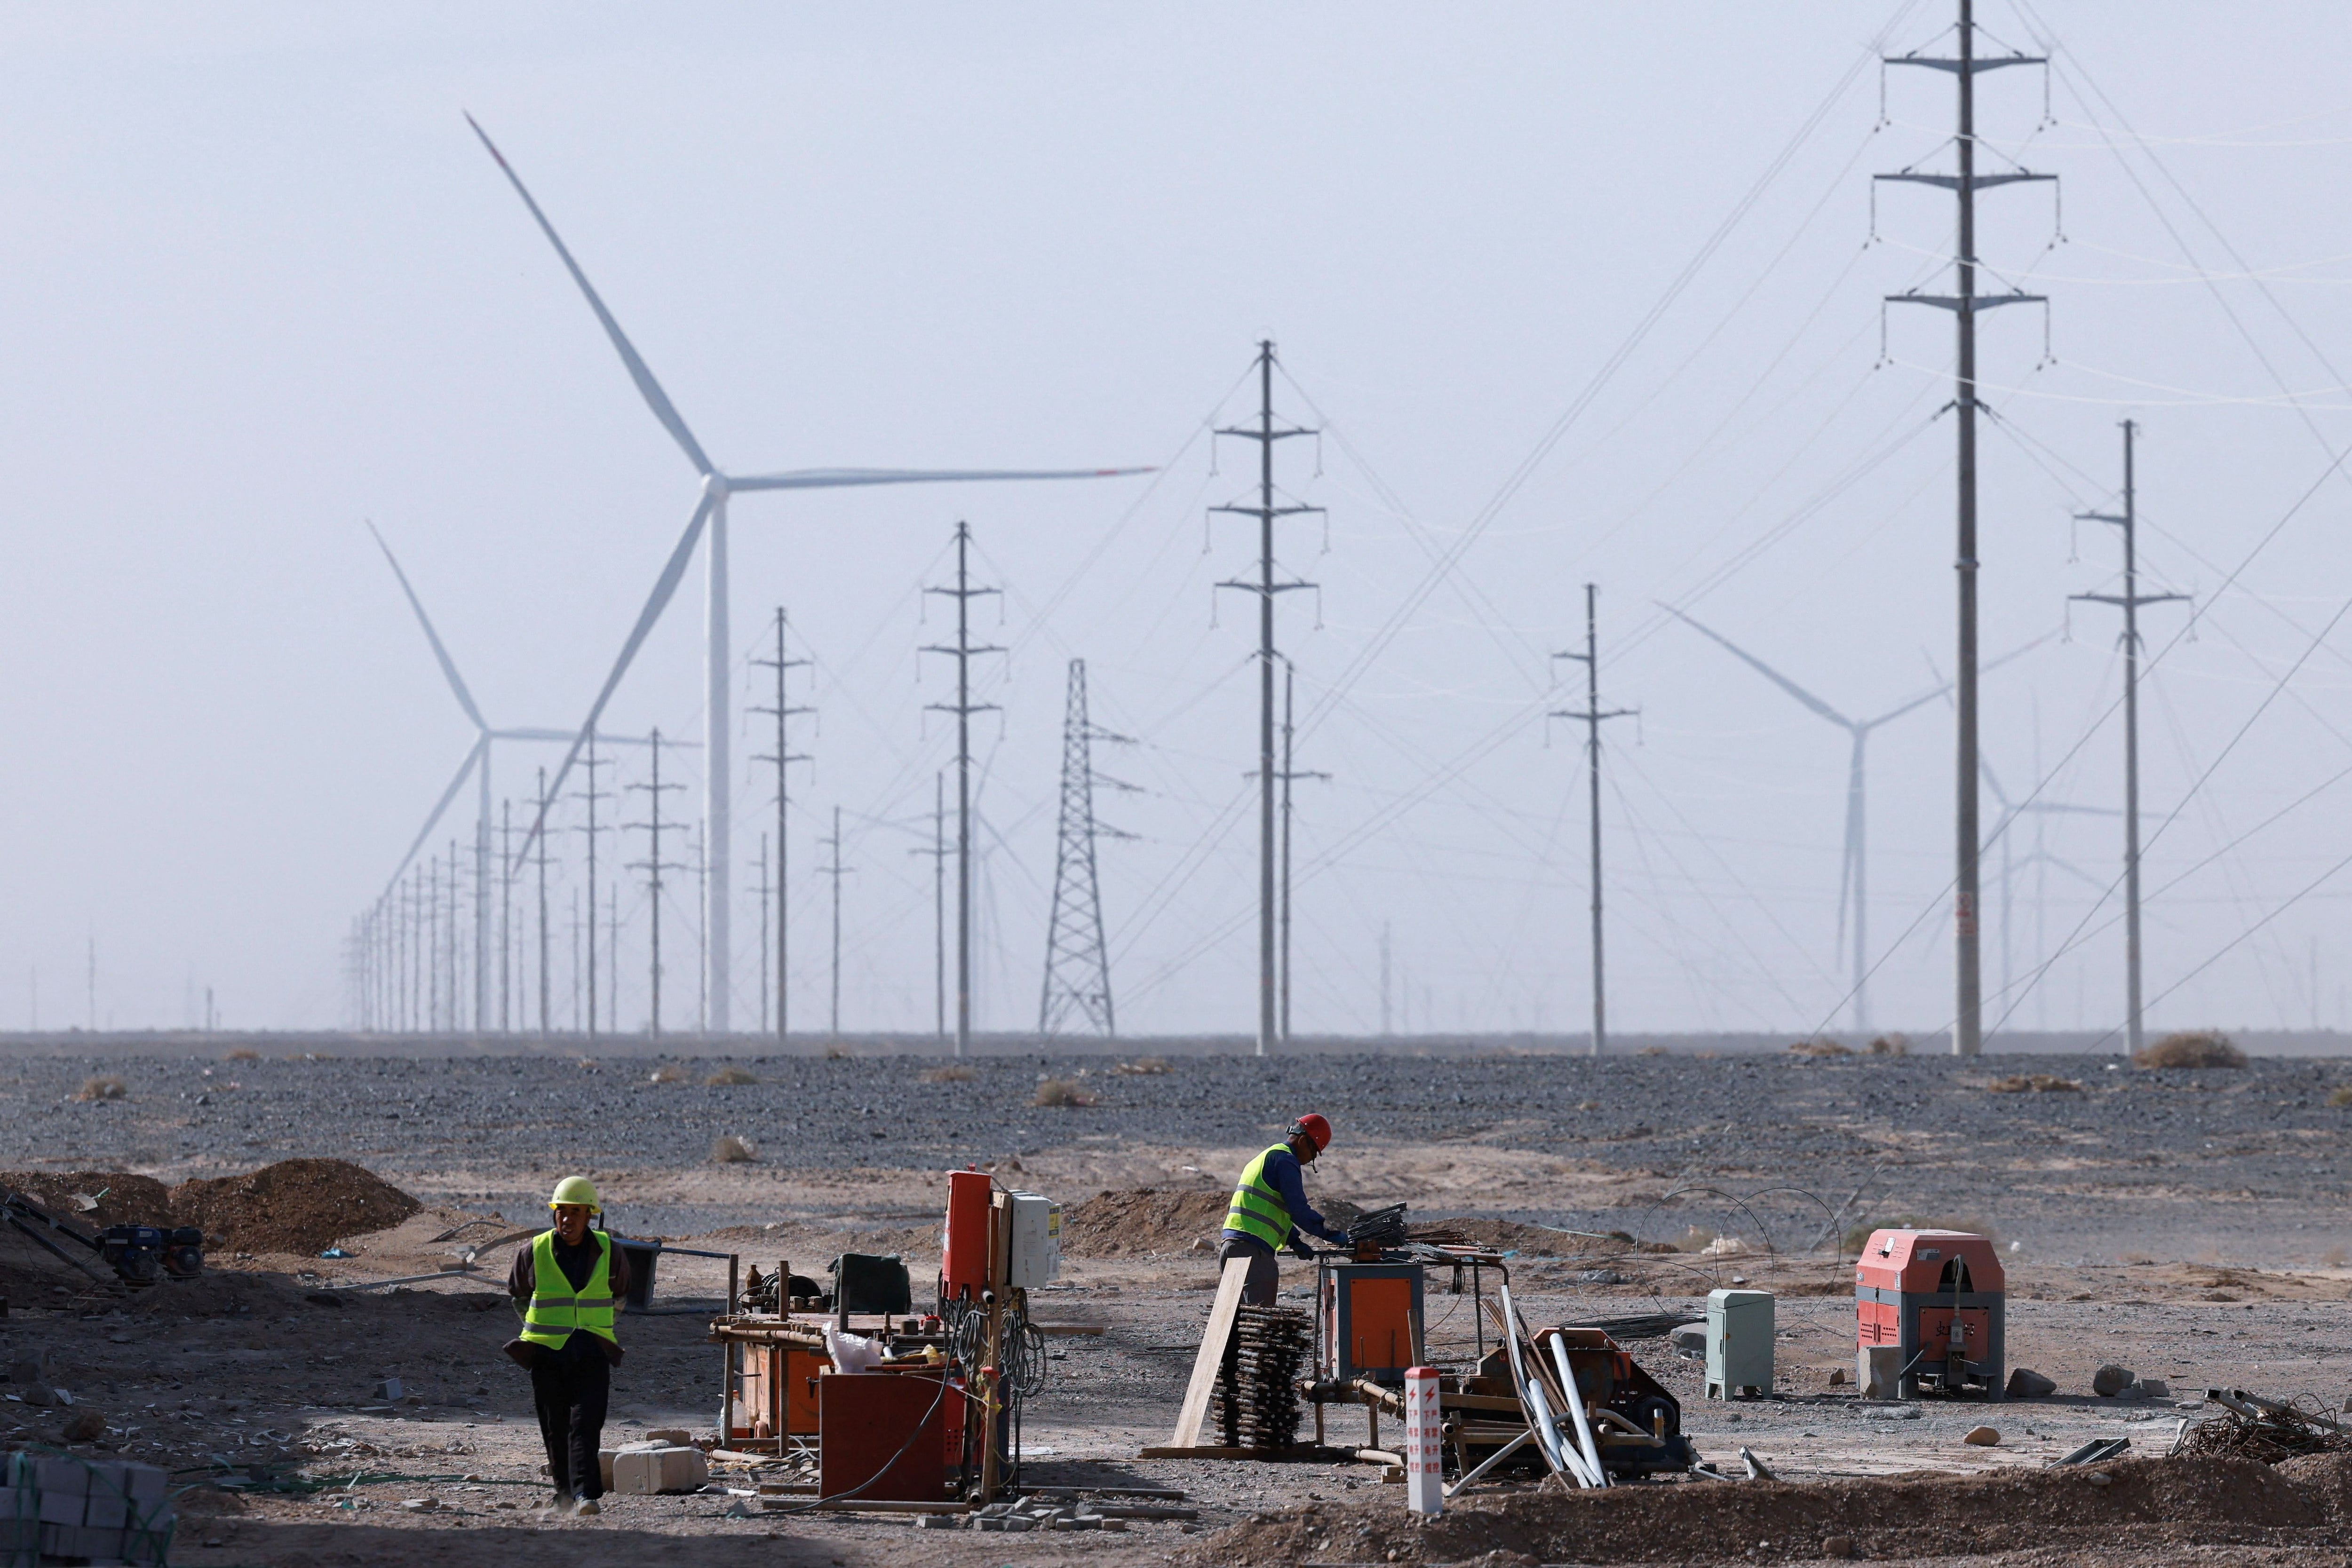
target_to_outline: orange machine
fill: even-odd
[[[1406,1369],[1423,1361],[1423,1266],[1420,1263],[1364,1263],[1325,1260],[1318,1267],[1318,1308],[1320,1376],[1343,1384],[1361,1375],[1401,1385]]]
[[[2004,1326],[2005,1276],[1992,1242],[1985,1237],[1956,1231],[1890,1228],[1874,1231],[1860,1256],[1855,1275],[1859,1345],[1864,1350],[1895,1346],[1901,1356],[1896,1385],[1901,1397],[1912,1398],[1927,1386],[1952,1395],[1976,1385],[1990,1399],[2001,1398],[2005,1373]]]
[[[943,1223],[940,1297],[942,1302],[976,1301],[991,1286],[992,1177],[982,1171],[949,1172],[949,1197]]]

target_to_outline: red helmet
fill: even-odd
[[[1328,1149],[1332,1134],[1329,1122],[1320,1114],[1310,1113],[1300,1116],[1292,1124],[1289,1135],[1294,1136],[1303,1134],[1310,1139],[1318,1153]]]

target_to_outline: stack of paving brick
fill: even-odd
[[[1299,1420],[1299,1408],[1296,1385],[1310,1357],[1309,1323],[1306,1312],[1287,1308],[1244,1306],[1239,1309],[1228,1351],[1217,1382],[1218,1405],[1226,1447],[1280,1449],[1295,1445]]]
[[[5,1489],[0,1491],[0,1568],[32,1568],[50,1559],[155,1565],[166,1563],[176,1516],[167,1497],[165,1473],[155,1467],[126,1462],[94,1462],[69,1456],[45,1456],[20,1452],[8,1455]]]

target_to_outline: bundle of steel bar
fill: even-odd
[[[1217,1396],[1225,1447],[1285,1450],[1296,1443],[1300,1414],[1296,1385],[1311,1360],[1308,1316],[1303,1311],[1276,1307],[1241,1306],[1218,1377]]]
[[[1368,1248],[1386,1248],[1402,1246],[1408,1239],[1406,1217],[1407,1205],[1400,1203],[1362,1214],[1348,1223],[1344,1231],[1350,1245],[1360,1250]]]

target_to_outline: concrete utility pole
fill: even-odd
[[[1275,344],[1262,340],[1256,361],[1262,400],[1255,427],[1220,428],[1215,434],[1254,441],[1259,444],[1258,503],[1223,505],[1211,510],[1255,517],[1259,522],[1259,569],[1255,579],[1227,580],[1216,586],[1255,594],[1259,599],[1260,714],[1259,717],[1260,849],[1259,906],[1260,977],[1256,1054],[1265,1056],[1278,1036],[1276,866],[1277,846],[1275,690],[1275,598],[1279,593],[1315,586],[1302,580],[1277,581],[1273,533],[1276,518],[1324,510],[1319,507],[1276,504],[1272,459],[1276,442],[1316,433],[1304,427],[1276,427],[1271,403],[1271,380],[1275,361]]]
[[[756,666],[773,670],[775,682],[773,706],[751,707],[749,711],[772,716],[775,726],[773,750],[752,759],[771,763],[775,770],[777,863],[772,891],[776,900],[774,936],[774,1033],[780,1045],[785,1039],[789,1025],[788,917],[789,764],[810,759],[806,755],[791,753],[788,743],[788,722],[793,716],[814,711],[812,707],[789,705],[786,689],[788,670],[810,661],[787,657],[786,641],[788,622],[785,608],[780,605],[774,615],[775,657],[752,661]],[[763,974],[767,949],[765,905],[763,902],[762,928]],[[766,984],[763,979],[762,1030],[765,1033]]]
[[[2176,593],[2138,594],[2136,547],[2135,421],[2123,420],[2123,508],[2121,514],[2077,513],[2079,518],[2107,523],[2118,528],[2123,546],[2123,592],[2119,595],[2089,593],[2071,595],[2071,599],[2116,605],[2123,611],[2125,748],[2125,860],[2126,899],[2126,1053],[2136,1053],[2144,1044],[2137,710],[2137,691],[2140,649],[2136,615],[2142,605],[2183,601],[2187,596]]]
[[[543,1036],[551,1032],[550,1010],[549,927],[547,895],[548,845],[546,836],[542,834],[536,848],[538,924],[539,1032]],[[543,767],[539,769],[538,799],[540,813],[543,819],[548,807],[546,771]]]
[[[597,756],[594,731],[591,729],[581,765],[586,777],[586,788],[573,796],[586,804],[586,821],[582,829],[587,844],[586,865],[587,941],[586,946],[586,1036],[593,1040],[598,1033],[598,950],[596,925],[598,801],[611,797],[598,788],[598,769],[604,765]]]
[[[929,587],[924,591],[954,598],[957,615],[957,640],[954,645],[929,645],[919,651],[951,655],[957,663],[957,701],[927,705],[930,709],[954,714],[957,724],[957,767],[959,784],[957,857],[957,998],[954,1056],[961,1059],[970,1050],[971,1008],[971,753],[969,721],[972,713],[995,710],[996,704],[973,704],[970,693],[970,664],[973,655],[1005,652],[1002,647],[971,643],[968,612],[971,599],[1001,591],[993,587],[974,587],[970,583],[968,552],[971,536],[967,523],[958,522],[955,532],[957,575],[953,587]]]
[[[945,841],[944,773],[935,775],[934,845],[908,851],[909,854],[932,858],[934,864],[935,960],[935,1031],[940,1038],[947,1038],[946,1005],[945,865],[950,852]]]
[[[1391,925],[1384,920],[1381,929],[1379,949],[1380,984],[1380,1029],[1382,1039],[1392,1038]]]
[[[499,1025],[500,1033],[511,1033],[512,883],[516,867],[511,852],[511,800],[500,800],[500,831],[499,994]]]
[[[1942,70],[1953,74],[1958,88],[1957,174],[1907,171],[1874,176],[1880,180],[1919,183],[1953,191],[1958,199],[1958,231],[1953,261],[1957,292],[1948,295],[1912,292],[1886,297],[1891,302],[1921,304],[1951,311],[1958,340],[1955,393],[1958,467],[1956,570],[1958,596],[1955,934],[1956,943],[1954,1054],[1972,1057],[1980,1051],[1982,1024],[1979,923],[1979,875],[1977,524],[1978,520],[1976,318],[1984,309],[2046,298],[2020,292],[1982,295],[1976,293],[1975,192],[2019,182],[2055,180],[2020,169],[1986,174],[1977,173],[1973,87],[1977,74],[2014,65],[2044,64],[2047,59],[2020,54],[1978,58],[1971,0],[1958,0],[1956,57],[1888,56],[1885,63]]]
[[[650,782],[627,786],[630,790],[646,792],[649,801],[648,821],[626,826],[648,832],[648,853],[646,861],[633,863],[627,868],[646,873],[649,894],[650,921],[649,976],[651,991],[650,1036],[655,1040],[661,1038],[663,967],[661,951],[663,873],[688,869],[682,862],[665,862],[661,857],[661,837],[666,824],[675,831],[676,823],[665,824],[660,814],[664,791],[684,789],[680,783],[663,784],[660,772],[662,740],[658,728],[651,732],[652,759]]]
[[[448,1032],[454,1035],[462,1031],[461,993],[462,977],[460,959],[458,904],[459,884],[458,841],[454,838],[449,841],[448,873],[446,887],[447,896],[446,919],[444,930],[447,981],[446,1006],[444,1015]]]
[[[1600,725],[1605,720],[1638,713],[1638,709],[1601,709],[1597,693],[1597,585],[1586,583],[1587,643],[1585,652],[1554,653],[1554,658],[1585,662],[1588,674],[1587,703],[1582,710],[1555,710],[1551,716],[1580,721],[1586,725],[1590,805],[1590,834],[1589,846],[1592,1019],[1591,1055],[1598,1057],[1605,1049],[1605,994],[1603,952],[1603,901],[1601,871],[1601,758]]]
[[[1279,1039],[1286,1046],[1291,1040],[1292,971],[1291,967],[1292,904],[1291,884],[1293,814],[1291,783],[1301,779],[1328,781],[1331,776],[1326,772],[1297,770],[1293,764],[1295,668],[1286,655],[1284,663],[1280,814],[1279,961]]]
[[[760,1030],[763,1035],[769,1031],[770,966],[769,926],[771,913],[771,898],[774,890],[769,879],[769,834],[764,831],[761,834],[760,852],[756,865],[758,875],[755,892],[761,902],[761,988]]]
[[[856,869],[842,864],[841,809],[836,805],[833,810],[833,831],[830,837],[820,841],[830,849],[830,863],[817,869],[830,878],[832,885],[831,906],[832,942],[831,946],[829,1032],[835,1039],[839,1038],[841,898],[841,877]]]

